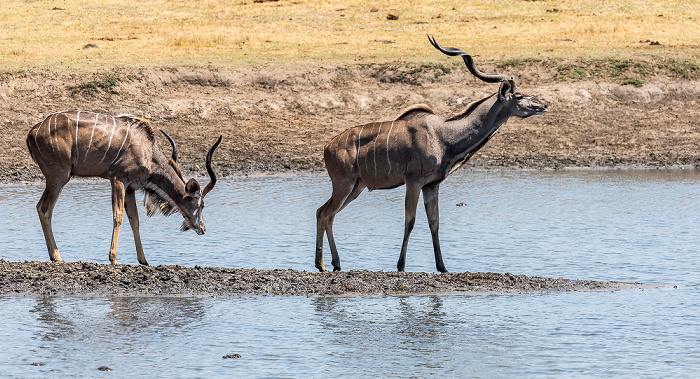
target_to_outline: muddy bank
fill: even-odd
[[[397,65],[298,66],[269,65],[241,68],[171,68],[121,69],[97,73],[39,70],[17,72],[0,76],[0,182],[41,180],[40,172],[27,153],[25,143],[26,132],[47,115],[60,110],[77,109],[115,115],[128,113],[149,119],[157,127],[167,130],[179,145],[181,166],[191,175],[204,176],[204,157],[208,148],[221,133],[225,139],[214,157],[216,170],[223,176],[262,172],[323,171],[322,147],[331,137],[353,125],[396,118],[403,109],[418,103],[428,104],[438,114],[448,116],[461,111],[468,103],[495,92],[498,86],[477,81],[461,66],[428,65],[412,67]],[[700,82],[661,75],[649,79],[640,87],[609,82],[581,81],[570,83],[560,81],[554,68],[531,63],[501,69],[485,63],[482,69],[488,72],[501,71],[516,78],[519,91],[537,96],[549,104],[550,112],[543,116],[510,120],[468,164],[472,167],[554,169],[581,167],[700,167]],[[161,138],[161,147],[168,143]]]
[[[582,280],[558,279],[509,274],[485,273],[452,273],[446,274],[358,271],[321,273],[290,270],[262,270],[204,267],[107,265],[81,262],[60,263],[42,262],[10,262],[0,259],[0,295],[11,296],[43,295],[70,296],[228,296],[251,295],[302,296],[406,295],[415,294],[466,293],[539,293],[546,292],[615,290],[644,287],[644,285]]]

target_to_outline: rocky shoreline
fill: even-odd
[[[365,296],[466,293],[543,293],[552,292],[611,291],[646,287],[642,284],[536,277],[506,273],[453,273],[441,274],[414,272],[391,272],[355,271],[322,273],[290,270],[268,270],[204,267],[110,265],[81,262],[54,263],[50,262],[11,262],[0,259],[0,296],[83,296],[122,297],[126,296],[155,297],[169,296],[206,297],[256,295],[279,296]]]

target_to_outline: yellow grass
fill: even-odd
[[[700,51],[700,3],[696,0],[681,1],[657,0],[620,1],[514,0],[426,0],[410,1],[326,0],[265,1],[260,3],[249,0],[57,0],[50,1],[3,0],[0,10],[0,63],[6,69],[26,67],[95,67],[117,65],[225,64],[230,65],[266,62],[329,61],[340,63],[365,63],[395,61],[432,62],[441,56],[428,44],[426,34],[434,34],[442,45],[458,47],[477,56],[493,59],[533,57],[572,57],[655,53],[697,58]],[[399,20],[387,20],[388,13],[396,14]],[[650,41],[659,41],[661,46],[650,46]],[[97,48],[82,48],[93,43]]]

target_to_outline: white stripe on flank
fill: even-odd
[[[350,130],[352,129],[348,129],[342,133],[337,137],[341,138],[343,133],[347,133],[344,148],[343,150],[344,154],[348,154],[347,146],[348,144],[349,137],[351,133]],[[336,151],[336,163],[339,168],[341,165],[340,152]],[[338,149],[339,147],[339,142],[338,144]]]
[[[41,128],[46,121],[50,116],[47,116],[39,125],[39,126],[36,131],[35,136],[35,142],[38,146],[38,141],[37,139],[38,133]]]
[[[346,137],[345,145],[345,149],[347,152],[347,146],[350,134],[352,134],[348,131],[350,130],[347,131],[348,133]]]
[[[383,122],[380,122],[379,127],[379,129],[374,139],[374,148],[373,146],[374,152],[374,168],[375,180],[377,177],[377,161],[376,157],[377,155],[376,146],[377,140],[379,136],[381,133],[381,129]]]
[[[76,121],[76,133],[75,138],[76,156],[76,161],[77,161],[79,157],[78,140],[78,133],[79,117],[81,112],[79,111],[77,112]]]
[[[333,139],[337,139],[336,149],[335,152],[335,156],[336,166],[339,167],[340,167],[341,163],[339,155],[340,153],[340,142],[342,135],[345,132],[342,132]]]
[[[90,149],[94,134],[95,130],[98,120],[99,114],[96,114],[95,123],[94,123],[91,135],[88,146],[85,153],[84,162],[86,161],[88,153]]]
[[[102,163],[110,149],[112,140],[116,129],[116,120],[113,116],[113,129],[111,134],[110,137],[107,148],[102,158],[99,163]]]
[[[366,127],[366,124],[362,125],[358,138],[358,144],[356,158],[356,162],[358,166],[358,173],[359,171],[359,156],[361,144],[361,135],[364,128],[365,125]]]
[[[51,147],[54,154],[55,156],[55,149],[52,138],[51,133],[51,119],[49,119],[49,126],[48,130],[49,136],[49,143]],[[54,126],[54,130],[58,129],[57,128],[56,125],[57,121],[56,120],[57,114],[53,114]]]
[[[369,151],[368,149],[368,153],[365,157],[365,169],[368,174],[369,172],[368,163],[368,159]],[[369,149],[369,141],[367,145]],[[370,131],[369,130],[371,136],[371,129]]]
[[[128,138],[129,130],[131,124],[132,123],[128,122],[127,127],[126,134],[121,146],[120,147],[114,159],[111,163],[110,166],[114,164],[118,158],[127,139]]]
[[[389,175],[390,175],[392,170],[391,168],[391,164],[389,152],[389,140],[390,134],[393,128],[394,121],[392,121],[392,123],[390,127],[390,129],[387,136],[387,159],[389,167]]]
[[[38,134],[41,128],[49,117],[51,116],[49,115],[40,123],[35,133],[35,143],[37,146],[38,148]],[[43,158],[43,154],[42,149],[39,148],[39,153]]]

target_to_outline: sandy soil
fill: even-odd
[[[327,139],[355,124],[394,119],[403,109],[417,103],[429,104],[436,113],[446,115],[460,111],[466,104],[496,91],[497,86],[480,83],[462,69],[445,75],[441,70],[425,67],[419,70],[404,67],[355,65],[339,67],[292,67],[267,65],[229,70],[210,68],[145,69],[110,73],[79,73],[60,71],[32,71],[0,77],[0,183],[43,180],[25,149],[26,131],[47,115],[60,110],[75,109],[113,114],[132,114],[149,119],[157,127],[167,130],[179,145],[181,165],[187,175],[204,177],[204,155],[219,133],[225,138],[214,157],[215,169],[221,176],[266,172],[324,171],[322,148]],[[592,82],[563,83],[555,81],[549,69],[532,65],[507,73],[515,76],[521,92],[539,97],[548,103],[551,111],[544,116],[510,120],[464,169],[556,169],[582,167],[700,167],[700,82],[660,77],[641,87]],[[130,296],[275,294],[280,295],[328,295],[438,293],[462,291],[501,292],[579,291],[630,288],[621,284],[488,273],[442,274],[378,272],[307,273],[288,270],[267,271],[217,268],[109,266],[81,262],[61,264],[31,262],[17,263],[0,260],[0,294]],[[97,80],[116,73],[122,80],[111,92],[73,93],[69,87]],[[484,66],[483,71],[494,71],[492,67]]]

